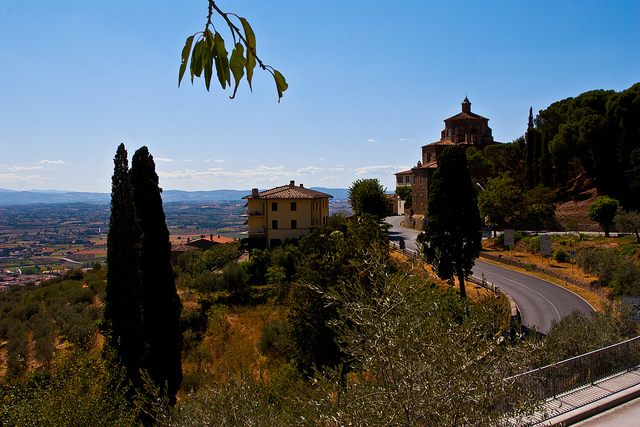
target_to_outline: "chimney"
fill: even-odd
[[[252,191],[252,196],[258,196],[258,188],[253,188]]]
[[[290,187],[294,187],[295,186],[295,182],[296,181],[292,180],[290,182]]]
[[[304,188],[302,182],[300,185],[300,188]]]

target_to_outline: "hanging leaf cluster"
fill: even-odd
[[[256,66],[271,73],[275,81],[278,94],[278,103],[288,86],[283,75],[272,67],[264,64],[256,55],[256,41],[254,32],[247,20],[231,13],[224,13],[217,6],[214,1],[209,0],[209,9],[208,18],[205,30],[187,38],[182,53],[181,64],[179,72],[179,86],[188,67],[193,85],[194,77],[200,77],[204,76],[206,89],[209,91],[214,69],[222,89],[232,86],[233,77],[233,93],[229,98],[234,99],[241,79],[245,76],[251,90],[253,73]],[[233,38],[233,48],[229,57],[223,37],[215,28],[212,22],[212,18],[214,11],[223,18],[228,26]],[[230,17],[234,17],[240,22],[242,29],[235,25]]]

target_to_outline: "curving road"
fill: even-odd
[[[472,275],[480,280],[484,276],[486,280],[501,288],[504,292],[510,295],[519,308],[522,318],[522,324],[532,327],[543,333],[547,333],[553,320],[558,320],[576,310],[586,313],[590,313],[594,311],[593,307],[581,297],[555,284],[539,278],[477,260]],[[406,248],[414,251],[418,249],[415,239],[420,232],[405,228],[401,225],[404,216],[393,216],[384,220],[391,225],[389,236],[390,240],[397,241],[401,238],[405,239]]]

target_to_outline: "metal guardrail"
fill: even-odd
[[[390,242],[392,249],[410,259],[429,265],[424,261],[423,257],[412,251],[405,248],[400,248],[398,242]],[[467,281],[476,285],[481,286],[494,293],[495,294],[503,294],[500,288],[492,283],[488,282],[485,279],[481,280],[471,277],[466,278]]]
[[[516,387],[528,392],[534,392],[542,400],[568,392],[620,373],[631,370],[640,365],[640,336],[632,339],[549,365],[508,378],[507,381],[512,381]]]

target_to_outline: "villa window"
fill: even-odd
[[[278,229],[278,220],[272,220],[272,229]]]
[[[272,211],[277,211],[278,209],[277,202],[272,202]]]
[[[291,211],[295,211],[297,210],[297,206],[296,202],[291,202]]]

